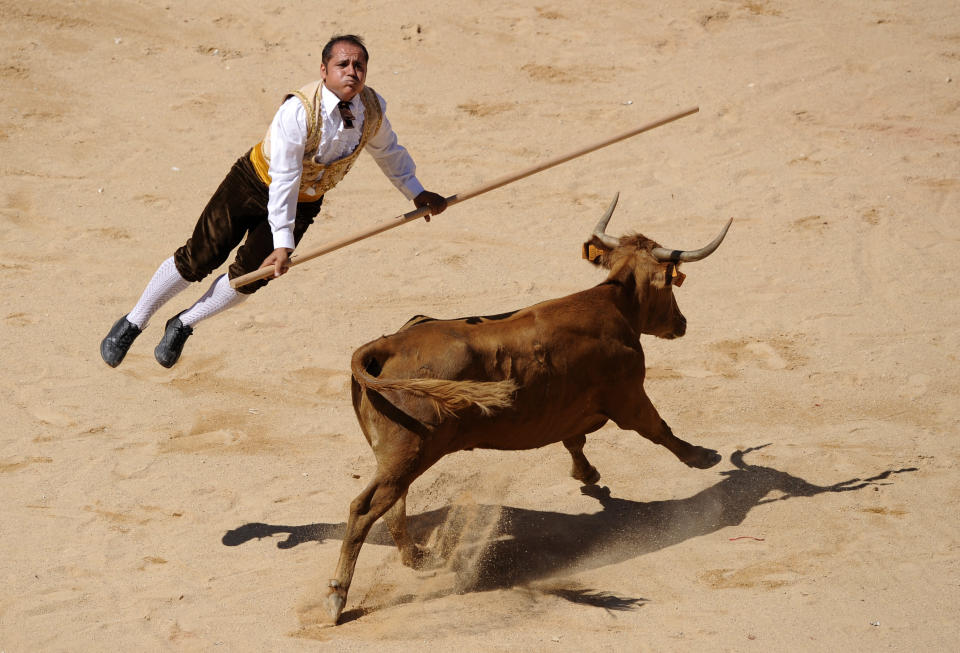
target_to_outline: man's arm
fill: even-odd
[[[367,142],[366,149],[374,158],[385,175],[408,199],[413,200],[418,209],[424,206],[429,207],[431,215],[437,215],[446,209],[446,200],[439,194],[425,190],[416,176],[416,165],[407,150],[401,145],[386,116],[386,103],[378,93],[377,97],[380,102],[383,116],[379,130]],[[429,221],[429,214],[425,219]]]
[[[424,190],[413,199],[416,208],[429,207],[430,213],[423,217],[427,223],[432,215],[437,215],[443,212],[447,207],[446,199],[442,196],[436,193],[430,191]]]
[[[268,201],[268,219],[273,236],[274,251],[264,261],[261,267],[274,265],[276,277],[287,272],[289,254],[295,249],[295,242],[293,233],[307,131],[305,109],[297,97],[291,97],[280,106],[270,127],[270,138],[271,144],[269,173],[271,178]]]

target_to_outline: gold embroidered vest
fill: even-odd
[[[312,202],[318,200],[344,177],[350,169],[369,139],[377,132],[382,122],[382,110],[374,90],[365,86],[359,93],[365,112],[360,141],[355,150],[345,157],[326,165],[319,162],[316,156],[322,134],[323,120],[321,104],[322,81],[315,81],[287,95],[284,101],[295,95],[304,104],[307,120],[307,137],[304,151],[303,168],[299,189],[298,202]],[[270,132],[269,126],[265,138],[250,151],[250,158],[260,179],[269,186]]]

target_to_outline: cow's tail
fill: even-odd
[[[382,367],[382,363],[376,353],[365,347],[354,353],[351,363],[352,375],[361,386],[377,391],[390,390],[415,394],[430,399],[439,416],[454,416],[472,406],[478,408],[485,416],[512,405],[514,394],[519,387],[513,379],[489,382],[477,381],[463,381],[427,378],[392,379],[377,376]]]

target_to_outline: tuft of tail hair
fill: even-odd
[[[486,382],[482,381],[433,379],[429,378],[391,379],[375,377],[368,373],[362,357],[354,356],[351,366],[353,376],[361,386],[378,391],[389,390],[412,393],[430,400],[438,415],[442,417],[452,417],[471,407],[476,407],[485,416],[490,416],[498,410],[510,407],[513,402],[513,397],[519,386],[513,379]]]

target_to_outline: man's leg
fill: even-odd
[[[274,251],[273,236],[267,219],[251,227],[245,241],[236,251],[235,259],[228,268],[228,277],[232,279],[257,270],[261,267],[262,263]],[[297,203],[293,233],[295,245],[298,245],[307,230],[312,224],[322,205],[322,195],[317,201]],[[244,285],[237,289],[238,293],[245,295],[251,294],[263,287],[270,281],[272,277],[268,277]]]
[[[218,277],[207,291],[193,306],[170,319],[166,325],[164,335],[154,352],[156,360],[165,367],[172,367],[179,358],[186,340],[193,332],[193,326],[199,322],[236,305],[245,300],[249,296],[239,293],[231,287],[227,274]]]
[[[154,313],[166,302],[192,282],[201,280],[226,261],[231,251],[238,246],[251,226],[266,221],[268,189],[258,178],[247,156],[238,159],[211,198],[197,222],[192,235],[182,247],[158,269],[134,310],[116,322],[108,335],[101,344],[101,353],[106,363],[114,367],[119,365],[133,341],[140,333]],[[179,339],[181,350],[185,337]]]
[[[166,302],[189,286],[191,282],[184,278],[176,268],[172,255],[160,265],[135,306],[128,315],[127,319],[141,330],[145,328],[150,319]]]
[[[105,362],[112,367],[119,366],[133,342],[140,334],[156,311],[174,296],[189,286],[190,282],[182,277],[175,266],[173,257],[170,257],[161,264],[151,279],[134,308],[127,315],[120,318],[113,326],[108,334],[101,343],[101,355]]]
[[[202,320],[209,318],[244,301],[249,296],[240,293],[231,286],[227,275],[222,273],[213,283],[204,295],[188,309],[179,315],[179,319],[184,325],[192,327]]]
[[[230,267],[230,273],[219,276],[204,295],[191,307],[170,319],[166,324],[164,336],[155,349],[155,359],[165,367],[172,367],[179,358],[187,338],[193,334],[193,327],[202,320],[209,318],[242,302],[258,289],[267,284],[267,279],[244,286],[238,291],[231,286],[230,279],[256,269],[273,249],[273,237],[268,223],[265,219],[251,225],[245,243],[237,250],[236,259]],[[294,232],[295,244],[299,242],[320,209],[321,201],[308,204],[298,204]]]

